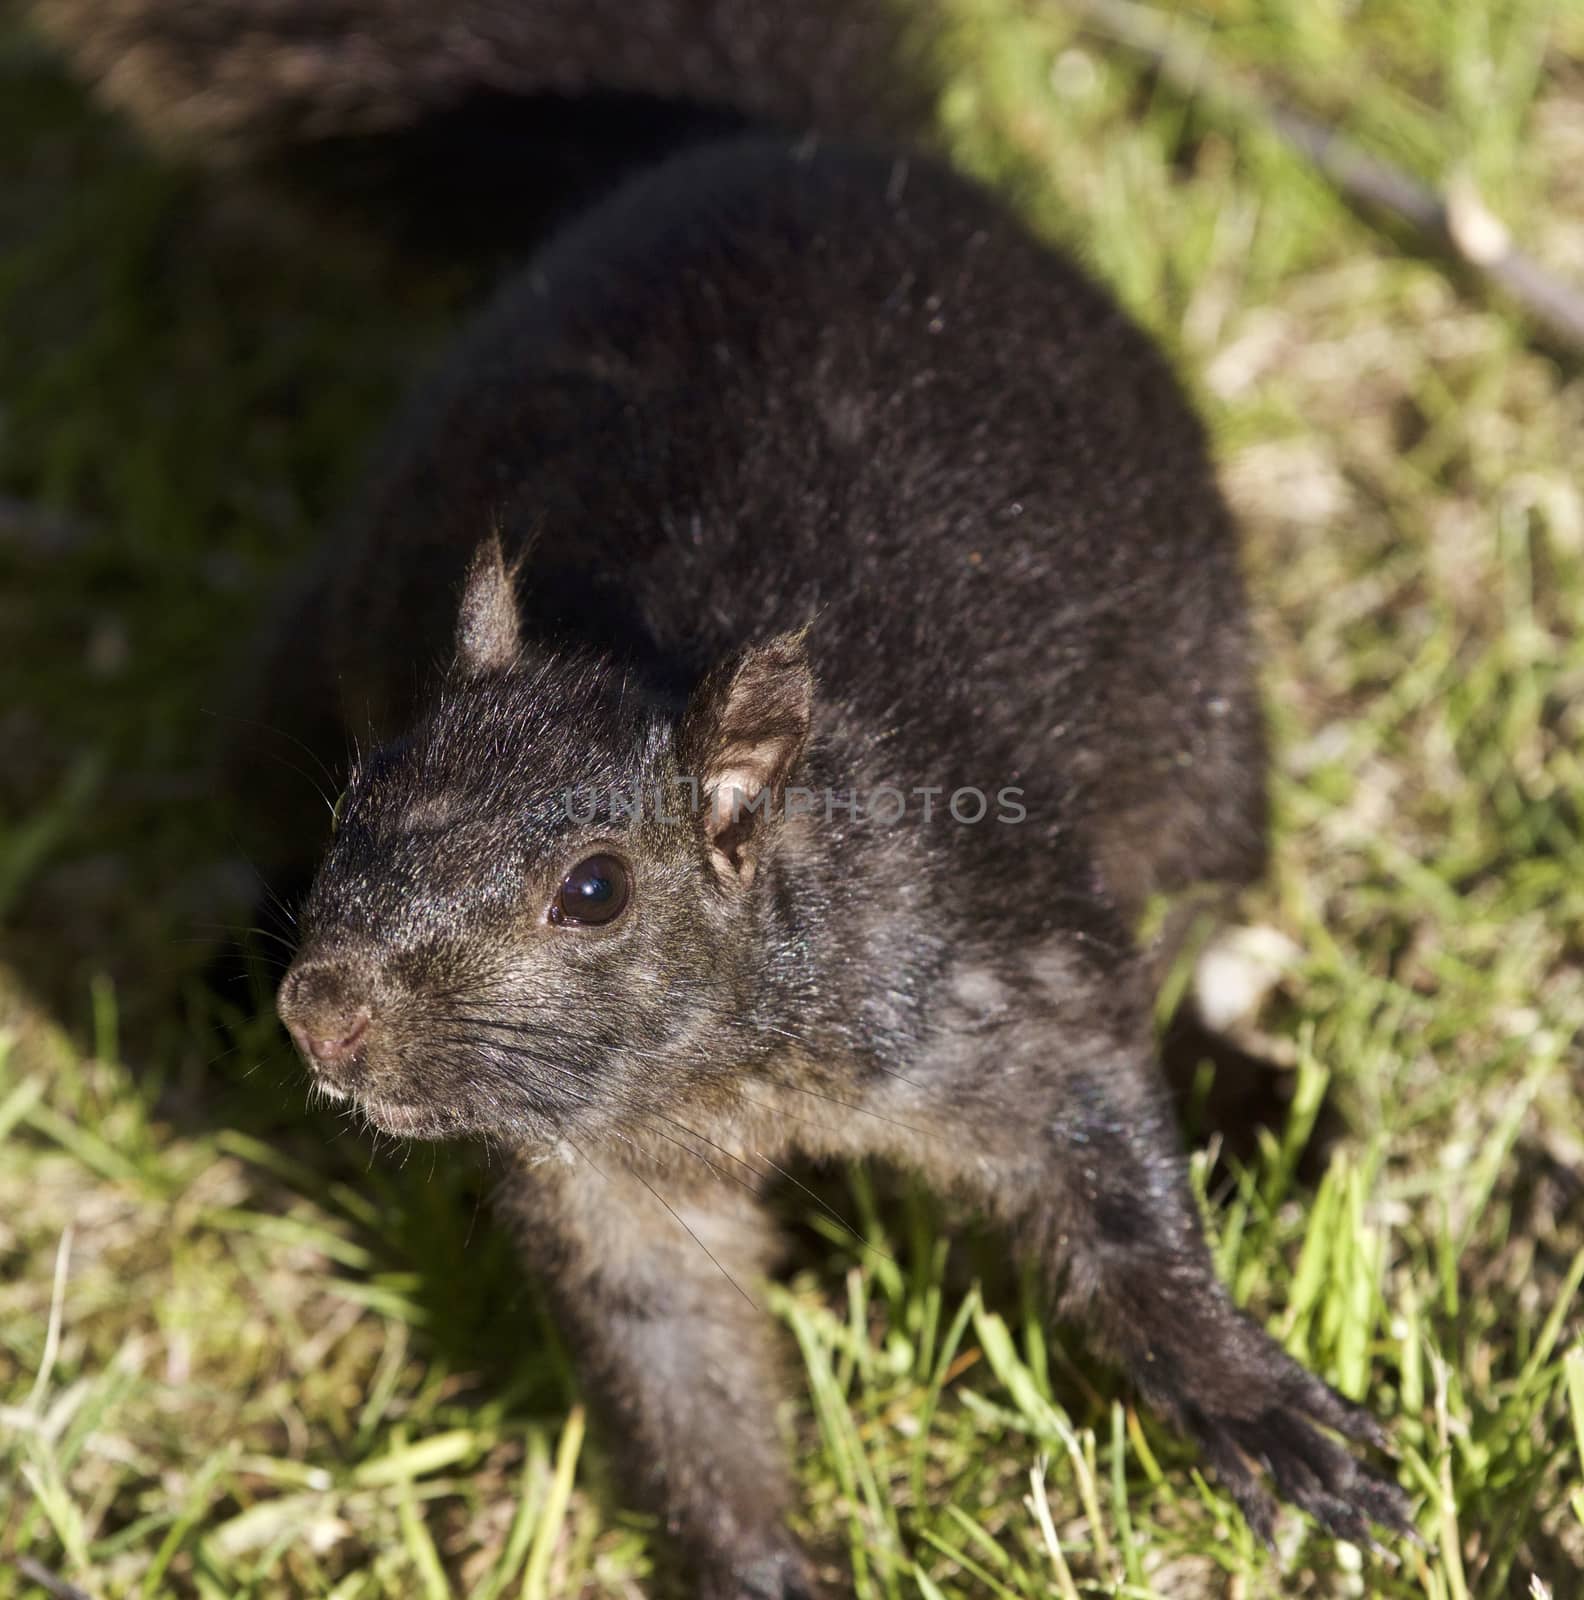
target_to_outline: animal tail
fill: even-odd
[[[932,0],[202,0],[33,0],[31,15],[98,93],[160,144],[201,161],[274,173],[322,200],[381,212],[384,225],[438,227],[447,240],[523,242],[631,172],[692,142],[754,127],[888,141],[917,139],[931,122],[935,93]]]

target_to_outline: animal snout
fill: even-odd
[[[299,1046],[316,1065],[331,1065],[349,1062],[358,1054],[368,1030],[370,1015],[365,1007],[353,1013],[337,1015],[322,1019],[324,1025],[316,1028],[290,1024],[290,1030]]]
[[[355,1065],[363,1052],[372,1022],[371,1008],[339,971],[326,967],[295,967],[283,982],[277,1000],[278,1014],[305,1058],[317,1069]]]

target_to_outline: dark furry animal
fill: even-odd
[[[1385,1443],[1375,1420],[1298,1366],[1229,1302],[1204,1245],[1156,1068],[1148,978],[1132,932],[1147,895],[1202,880],[1245,883],[1263,863],[1263,753],[1234,535],[1197,423],[1159,352],[1077,268],[1030,238],[992,197],[923,158],[826,142],[754,137],[705,144],[642,175],[558,235],[498,297],[415,404],[357,521],[331,551],[287,638],[274,710],[333,763],[370,722],[384,737],[352,771],[278,1005],[320,1088],[394,1135],[488,1139],[510,1165],[502,1205],[573,1332],[591,1394],[625,1435],[638,1486],[662,1511],[701,1596],[779,1600],[816,1593],[815,1568],[785,1528],[789,1483],[774,1434],[774,1330],[742,1294],[774,1258],[761,1191],[789,1157],[878,1155],[913,1167],[992,1214],[1121,1360],[1151,1404],[1192,1434],[1257,1531],[1270,1532],[1273,1488],[1349,1540],[1407,1525],[1405,1498],[1344,1442]]]

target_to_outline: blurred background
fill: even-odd
[[[1042,1335],[1034,1294],[909,1187],[832,1174],[827,1194],[881,1255],[793,1197],[794,1274],[768,1299],[801,1353],[804,1401],[787,1418],[815,1539],[856,1559],[860,1596],[1569,1596],[1584,1592],[1583,1111],[1579,1095],[1584,911],[1584,358],[1564,326],[1528,311],[1442,237],[1349,197],[1281,134],[1283,107],[1340,131],[1465,220],[1498,218],[1527,259],[1584,292],[1584,5],[1578,0],[1209,0],[1171,15],[1034,0],[945,0],[936,142],[1089,264],[1171,351],[1206,415],[1246,537],[1275,743],[1275,871],[1242,906],[1233,963],[1270,969],[1237,1025],[1237,1095],[1194,1044],[1177,1065],[1212,1232],[1236,1294],[1304,1359],[1391,1418],[1427,1545],[1368,1558],[1284,1520],[1277,1553],[1257,1549],[1235,1512],[1075,1334]],[[16,9],[0,11],[0,1596],[630,1596],[647,1592],[648,1528],[611,1498],[555,1336],[482,1211],[491,1177],[459,1151],[385,1149],[305,1108],[300,1073],[246,988],[205,975],[227,932],[250,921],[257,887],[211,762],[236,725],[232,685],[277,583],[327,534],[399,394],[477,297],[492,265],[426,256],[145,143],[87,96]]]

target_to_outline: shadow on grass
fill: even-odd
[[[301,1073],[268,1011],[264,966],[243,989],[206,982],[205,967],[246,919],[258,886],[239,848],[235,813],[216,788],[217,753],[236,732],[230,690],[279,578],[322,536],[408,375],[455,317],[471,275],[451,266],[398,269],[375,243],[315,228],[232,184],[163,166],[97,113],[23,40],[0,41],[0,402],[0,731],[0,962],[39,1011],[91,1050],[102,1013],[114,1010],[117,1056],[178,1136],[228,1130],[311,1175],[317,1189],[340,1183],[367,1197],[380,1225],[366,1234],[382,1270],[409,1275],[427,1332],[452,1367],[498,1389],[522,1378],[523,1327],[541,1323],[505,1245],[481,1215],[490,1175],[475,1162],[415,1149],[401,1165],[379,1155],[362,1134],[306,1107]],[[565,1403],[555,1361],[532,1374],[537,1404]]]

